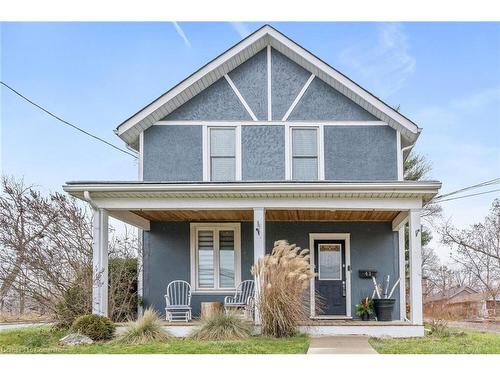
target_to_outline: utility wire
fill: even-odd
[[[435,201],[432,203],[440,203],[448,201],[456,200],[469,197],[477,196],[494,192],[499,192],[500,190],[500,189],[494,189],[496,190],[491,190],[483,192],[472,194],[470,194],[458,197],[451,198]]]
[[[433,199],[438,200],[439,200],[446,197],[470,190],[479,188],[496,184],[500,183],[500,178],[498,178],[491,180],[487,181],[477,184],[473,185],[448,193],[438,196]]]
[[[0,80],[0,84],[1,84],[8,89],[26,101],[44,112],[54,118],[66,125],[70,126],[76,130],[81,132],[121,152],[131,156],[137,159],[137,155],[127,151],[93,134],[92,134],[85,130],[63,119],[31,100],[16,90],[4,82]]]

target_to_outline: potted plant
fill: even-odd
[[[373,313],[373,300],[367,297],[363,299],[362,299],[360,303],[355,306],[356,310],[356,315],[362,319],[363,321],[367,321],[370,320],[370,317]]]
[[[372,295],[374,308],[377,320],[382,321],[392,321],[392,313],[395,303],[395,299],[391,298],[396,288],[400,281],[400,279],[398,279],[389,292],[390,278],[389,274],[385,278],[384,285],[379,285],[377,282],[375,277],[371,277],[374,285],[374,290]],[[378,298],[373,298],[376,296]]]

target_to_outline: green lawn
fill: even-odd
[[[305,335],[284,339],[278,339],[259,337],[238,341],[224,341],[220,342],[198,341],[186,339],[172,339],[166,342],[135,345],[128,345],[109,342],[77,347],[63,347],[58,345],[58,340],[67,333],[63,331],[56,331],[46,327],[37,327],[0,332],[0,353],[40,353],[54,354],[58,353],[75,354],[141,354],[145,353],[172,354],[299,354],[306,353],[310,342]]]
[[[371,338],[369,341],[376,351],[383,354],[500,354],[500,334],[480,332],[471,330],[463,330],[450,328],[451,333],[464,332],[464,335],[453,335],[446,337],[437,337],[433,335],[429,335],[419,338],[397,339],[383,339]]]

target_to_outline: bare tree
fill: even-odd
[[[500,200],[496,199],[493,203],[489,214],[485,217],[484,222],[472,225],[470,228],[461,230],[454,228],[448,220],[440,229],[442,243],[446,244],[453,250],[452,257],[463,269],[467,278],[482,289],[488,297],[494,300],[500,296]]]
[[[4,302],[8,295],[17,295],[19,314],[23,313],[26,297],[35,310],[52,315],[60,315],[61,303],[69,299],[69,315],[90,312],[92,283],[92,241],[91,216],[87,209],[74,199],[58,193],[43,195],[32,186],[25,186],[23,181],[8,177],[3,177],[0,199],[0,301]],[[123,235],[112,230],[110,237],[110,267],[114,271],[110,278],[110,314],[117,319],[126,319],[137,304],[137,238],[128,231]]]
[[[0,199],[0,244],[1,248],[0,255],[1,272],[0,299],[3,305],[4,298],[14,289],[19,292],[20,305],[19,303],[20,314],[24,313],[26,285],[29,281],[28,269],[29,259],[32,255],[42,245],[46,231],[57,219],[57,214],[49,209],[51,203],[49,199],[41,197],[31,186],[25,186],[23,180],[17,181],[10,177],[2,177],[2,187],[3,193]]]

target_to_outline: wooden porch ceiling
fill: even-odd
[[[399,211],[376,211],[372,210],[366,211],[342,210],[266,210],[266,220],[269,221],[365,221],[391,221],[398,215]],[[215,221],[219,222],[230,221],[253,221],[253,210],[139,210],[132,212],[150,221]]]

